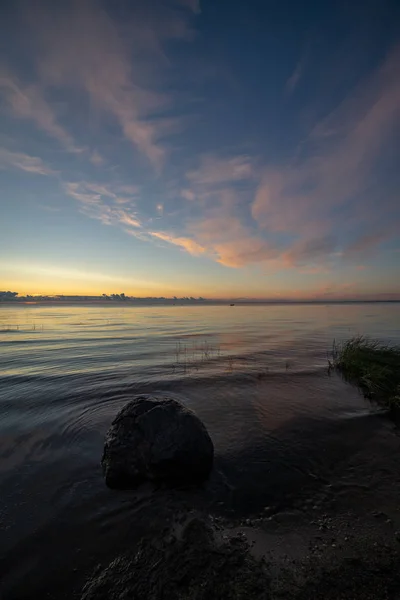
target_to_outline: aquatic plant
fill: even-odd
[[[207,340],[202,341],[199,343],[192,342],[191,344],[185,341],[178,340],[175,345],[175,358],[174,371],[179,367],[181,367],[185,373],[189,370],[198,370],[201,363],[209,362],[220,357],[221,355],[221,350],[219,346],[214,346]]]
[[[369,399],[390,406],[395,405],[400,407],[400,346],[389,344],[363,336],[356,336],[339,344],[334,341],[331,355],[332,359],[329,363],[329,370],[337,370],[348,381],[358,386],[365,396]]]

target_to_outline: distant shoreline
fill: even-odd
[[[400,304],[400,299],[390,300],[298,300],[294,301],[288,300],[229,300],[204,300],[200,301],[164,300],[95,300],[61,300],[51,299],[29,300],[29,301],[18,299],[19,300],[1,301],[0,306],[38,306],[36,305],[73,306],[89,305],[113,307],[114,306],[183,306],[227,306],[225,305],[244,306],[309,305],[347,305],[352,304],[356,305],[363,304]]]

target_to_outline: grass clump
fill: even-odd
[[[395,405],[400,406],[400,346],[391,345],[363,336],[356,336],[340,344],[333,343],[332,360],[329,364],[329,368],[337,370],[350,382],[357,385],[368,399],[391,406]]]

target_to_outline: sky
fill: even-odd
[[[400,299],[400,4],[395,0],[314,1],[278,0],[2,0],[0,14],[0,289],[32,294],[85,294],[122,293],[137,296],[201,296],[209,298],[305,299]]]

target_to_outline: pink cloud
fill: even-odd
[[[334,239],[330,237],[318,238],[297,243],[286,251],[277,245],[272,243],[243,224],[241,220],[226,211],[221,212],[216,210],[213,216],[188,224],[187,230],[195,241],[203,246],[208,256],[212,257],[219,263],[232,268],[239,268],[251,264],[261,264],[271,270],[289,269],[301,267],[303,272],[314,273],[326,272],[326,268],[322,264],[325,260],[327,254],[333,254],[336,244]],[[303,265],[308,265],[307,270]]]
[[[140,228],[142,225],[140,221],[135,217],[125,211],[115,211],[115,215],[119,222],[120,223],[124,225],[127,225],[131,227]]]
[[[188,189],[182,189],[180,193],[181,197],[185,199],[190,201],[194,201],[196,197],[195,193],[192,190]]]
[[[45,176],[56,175],[56,172],[46,165],[40,158],[27,155],[27,154],[11,152],[3,148],[0,148],[0,168],[9,167],[15,168],[30,173]]]
[[[188,225],[188,232],[206,251],[208,255],[223,265],[235,268],[244,266],[248,264],[268,261],[277,255],[277,251],[265,240],[257,236],[248,228],[242,224],[241,220],[223,209],[217,208],[210,212],[210,216],[198,221],[193,222]]]
[[[155,238],[169,243],[177,246],[185,250],[190,254],[197,256],[202,254],[205,252],[205,248],[198,243],[192,239],[185,237],[174,236],[174,235],[162,232],[149,232],[149,235]]]
[[[213,249],[217,256],[217,261],[223,265],[234,268],[239,268],[251,264],[267,262],[276,256],[276,249],[270,247],[268,243],[262,239],[251,236],[244,236],[235,241],[217,242],[213,245]]]

